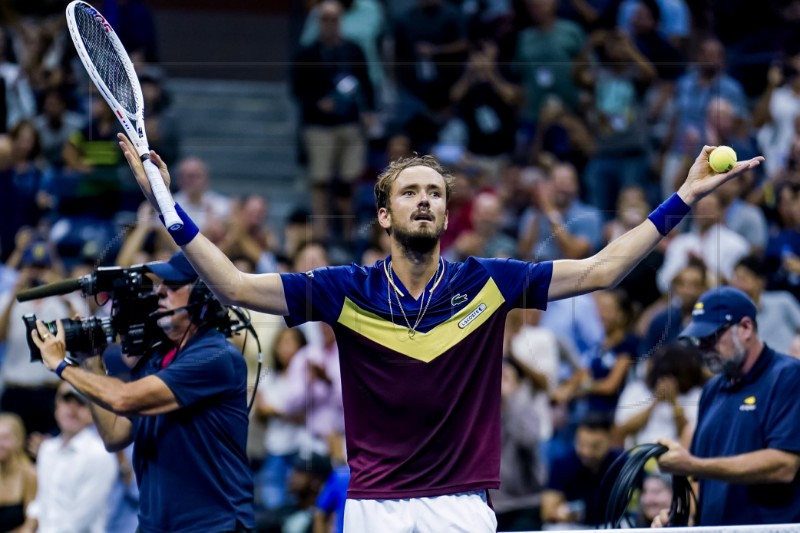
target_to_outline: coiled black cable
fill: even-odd
[[[635,527],[630,518],[628,507],[636,491],[641,487],[645,474],[645,465],[650,459],[659,457],[668,451],[668,447],[658,444],[644,444],[626,451],[616,459],[603,478],[600,495],[608,493],[608,498],[604,523],[606,528],[619,528],[624,525]],[[673,495],[669,515],[669,526],[687,526],[689,521],[692,501],[696,501],[693,489],[687,477],[683,476],[673,475],[672,480]]]

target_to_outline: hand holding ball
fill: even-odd
[[[736,165],[737,159],[735,151],[728,146],[719,146],[712,151],[709,156],[709,164],[712,170],[717,173],[724,173],[730,171]]]

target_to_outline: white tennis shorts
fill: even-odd
[[[487,503],[485,490],[439,496],[403,499],[348,499],[345,506],[344,519],[344,533],[374,533],[378,531],[382,533],[494,533],[498,525],[494,512]]]

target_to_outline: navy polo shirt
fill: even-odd
[[[800,403],[797,392],[800,381],[800,361],[779,353],[765,346],[754,366],[743,378],[734,384],[723,374],[714,377],[705,387],[700,401],[698,423],[692,446],[692,453],[701,458],[732,456],[770,448],[800,454]],[[714,480],[699,480],[699,525],[703,526],[800,522],[800,474],[790,484],[737,484]]]
[[[181,408],[162,415],[133,418],[135,440],[133,465],[140,490],[140,529],[142,533],[191,532],[204,533],[236,530],[236,522],[253,529],[253,482],[246,453],[248,417],[245,361],[241,354],[216,330],[204,330],[195,334],[166,368],[160,369],[162,357],[152,357],[135,370],[136,379],[154,374],[164,381],[176,397]]]

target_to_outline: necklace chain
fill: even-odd
[[[395,286],[395,297],[408,328],[408,337],[413,339],[416,334],[416,330],[426,313],[431,302],[434,290],[438,282],[441,278],[441,275],[428,292],[429,296],[425,303],[425,291],[423,290],[420,303],[420,312],[413,326],[413,328],[406,314],[399,295],[400,291]],[[391,289],[394,285],[393,279],[394,273],[390,260],[387,267],[384,262],[384,269],[387,276],[387,300],[390,312],[392,323],[394,323],[393,307],[391,297]],[[444,271],[442,258],[436,270],[426,284],[426,289],[428,284],[434,279],[441,268],[443,276]]]

